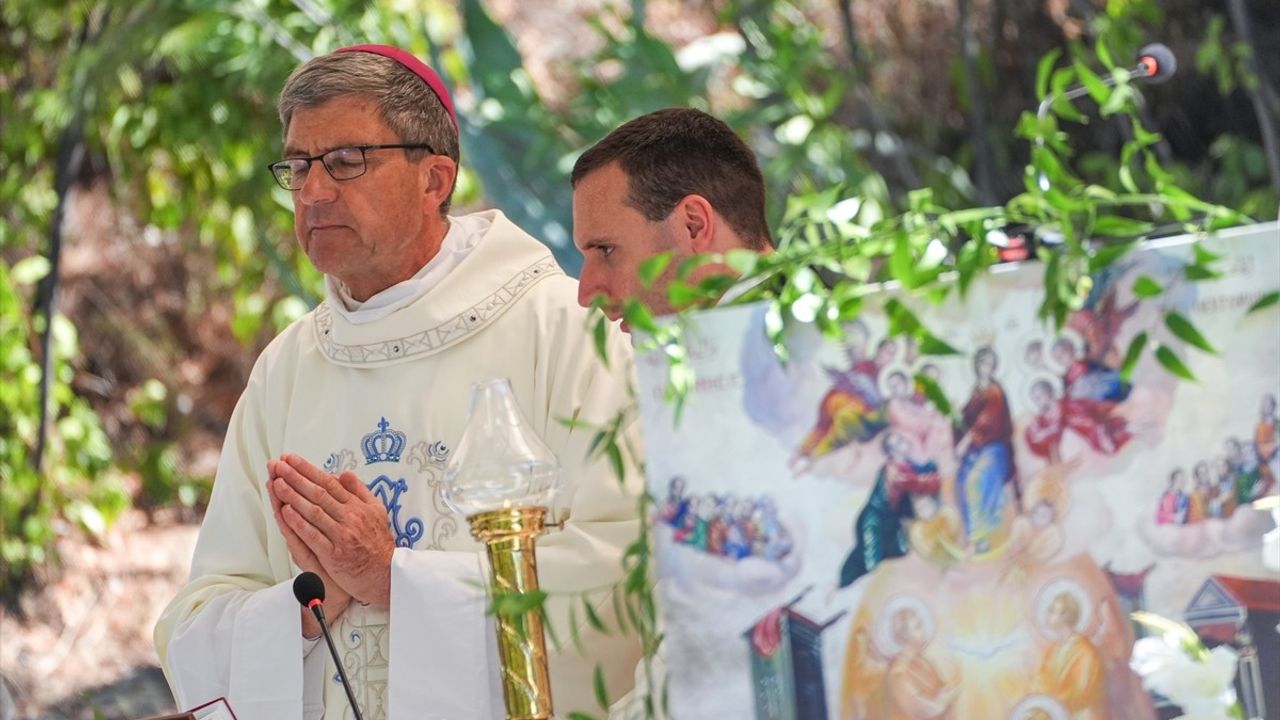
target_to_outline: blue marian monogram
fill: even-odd
[[[397,547],[411,548],[425,535],[425,525],[421,517],[411,516],[401,519],[401,496],[408,492],[408,484],[403,477],[394,480],[384,473],[368,484],[369,490],[382,501],[388,512],[390,527],[394,534]],[[382,417],[377,425],[378,431],[364,436],[360,443],[367,465],[385,462],[399,463],[406,444],[405,434],[392,429],[386,418]]]

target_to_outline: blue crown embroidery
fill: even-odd
[[[404,433],[393,430],[389,430],[390,424],[383,416],[378,424],[380,432],[372,433],[364,436],[361,443],[366,460],[366,464],[372,464],[380,462],[399,462],[406,443],[406,437]]]

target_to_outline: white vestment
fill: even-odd
[[[225,695],[240,720],[336,719],[352,717],[325,644],[302,639],[300,609],[291,588],[297,569],[276,526],[265,489],[267,460],[293,452],[335,474],[353,470],[385,504],[395,541],[390,612],[352,603],[331,631],[365,719],[493,720],[504,716],[493,623],[486,615],[487,565],[482,547],[441,500],[443,470],[465,424],[472,382],[508,377],[522,412],[561,460],[564,488],[558,514],[570,516],[564,528],[541,536],[536,550],[541,587],[552,594],[547,609],[552,627],[569,647],[550,653],[556,715],[598,711],[591,685],[594,667],[602,664],[611,696],[629,690],[639,649],[633,637],[580,630],[588,656],[574,650],[566,624],[573,593],[607,587],[622,576],[621,551],[637,537],[636,503],[640,477],[621,487],[606,462],[585,460],[593,430],[565,426],[568,418],[600,425],[626,406],[630,348],[616,332],[608,334],[609,367],[598,362],[573,280],[565,276],[546,248],[496,212],[489,212],[490,228],[452,271],[420,298],[371,323],[351,324],[326,301],[282,332],[259,357],[231,420],[188,582],[162,614],[155,631],[158,654],[182,708]],[[612,603],[608,594],[596,593],[594,604],[604,616]]]

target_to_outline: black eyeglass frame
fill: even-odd
[[[343,146],[331,149],[312,157],[288,158],[282,159],[272,163],[267,166],[277,182],[282,188],[291,192],[295,192],[301,189],[301,184],[296,188],[289,187],[281,177],[279,173],[286,170],[292,173],[294,169],[288,164],[300,161],[306,161],[304,174],[310,171],[312,163],[319,160],[327,173],[336,181],[353,180],[366,174],[368,170],[367,152],[373,150],[393,149],[412,150],[426,150],[428,154],[438,154],[432,147],[426,144],[382,144]],[[325,159],[328,155],[345,150],[359,150],[361,154],[361,169],[359,173],[346,177],[338,177]]]

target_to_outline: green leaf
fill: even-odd
[[[1194,375],[1181,360],[1174,351],[1164,345],[1157,345],[1155,352],[1156,357],[1159,362],[1167,371],[1176,376],[1185,379],[1194,381],[1196,379]]]
[[[1036,97],[1043,99],[1047,96],[1049,87],[1049,79],[1056,63],[1062,53],[1061,48],[1054,47],[1042,57],[1037,66],[1035,86]]]
[[[632,329],[652,334],[660,329],[649,309],[642,301],[631,299],[626,302],[623,311],[623,317]]]
[[[1192,246],[1194,259],[1194,264],[1201,265],[1207,265],[1212,263],[1221,259],[1222,255],[1213,252],[1209,250],[1202,244],[1197,242]]]
[[[514,616],[523,614],[541,606],[548,595],[546,591],[537,590],[525,592],[512,592],[494,593],[493,602],[489,610],[489,614],[493,615]]]
[[[1118,260],[1139,246],[1140,240],[1135,239],[1127,242],[1113,242],[1100,247],[1090,255],[1088,265],[1090,273],[1095,273],[1114,264]]]
[[[1221,273],[1215,271],[1207,266],[1201,265],[1187,265],[1184,269],[1184,277],[1189,280],[1194,281],[1201,281],[1218,279],[1222,277]]]
[[[677,268],[675,275],[677,279],[684,281],[689,279],[696,270],[714,261],[715,256],[708,254],[696,254],[681,261]]]
[[[764,330],[773,347],[774,351],[780,362],[785,363],[789,355],[784,340],[784,323],[780,304],[775,301],[770,304],[764,315]]]
[[[1093,226],[1093,232],[1094,236],[1115,237],[1135,237],[1150,233],[1154,228],[1154,224],[1120,216],[1107,214],[1097,216]]]
[[[596,664],[593,676],[593,685],[596,701],[601,709],[608,710],[609,702],[602,665]]]
[[[605,452],[608,459],[615,478],[621,479],[625,478],[625,467],[621,451],[616,442],[605,446]]]
[[[917,316],[901,302],[895,298],[890,298],[884,302],[884,309],[889,321],[889,335],[894,336],[905,334],[914,335],[922,326]]]
[[[920,373],[915,375],[913,379],[917,386],[928,400],[935,406],[939,412],[946,416],[950,416],[952,412],[952,407],[947,397],[937,382],[932,378],[927,375]]]
[[[1096,103],[1101,104],[1108,98],[1109,90],[1107,86],[1099,76],[1078,58],[1073,61],[1073,66],[1077,73],[1079,80],[1088,92],[1090,96]]]
[[[889,266],[891,277],[909,288],[912,284],[915,262],[912,255],[909,237],[904,232],[897,237],[891,256],[889,260]]]
[[[650,288],[672,261],[674,257],[673,251],[667,251],[645,259],[639,265],[637,273],[643,288]]]
[[[916,335],[919,352],[923,355],[960,355],[959,351],[931,333],[925,332],[918,332]]]
[[[1130,380],[1148,340],[1148,336],[1146,332],[1140,332],[1131,340],[1128,347],[1119,372],[1120,378],[1126,382]]]
[[[1155,297],[1161,294],[1164,289],[1157,281],[1146,275],[1141,275],[1134,283],[1133,288],[1133,292],[1136,297],[1144,299]]]
[[[606,368],[610,367],[607,349],[608,318],[602,314],[598,314],[595,320],[592,330],[593,342],[596,354]]]
[[[736,248],[728,251],[725,255],[725,262],[732,270],[741,275],[746,275],[752,272],[756,267],[760,259],[760,254],[755,251]]]
[[[23,259],[15,263],[10,270],[12,282],[17,285],[25,285],[37,282],[46,276],[49,272],[51,267],[48,258],[41,255],[35,255]]]
[[[1251,305],[1246,311],[1246,316],[1275,305],[1280,302],[1280,291],[1273,291],[1264,295]]]
[[[588,624],[597,631],[603,634],[608,634],[605,625],[594,608],[589,598],[583,597],[583,605]]]
[[[668,302],[677,310],[692,306],[696,306],[703,301],[708,299],[705,293],[698,288],[680,279],[673,279],[667,287]]]
[[[1188,318],[1176,312],[1171,311],[1165,314],[1165,324],[1176,337],[1208,353],[1217,354],[1216,349],[1209,343]]]

